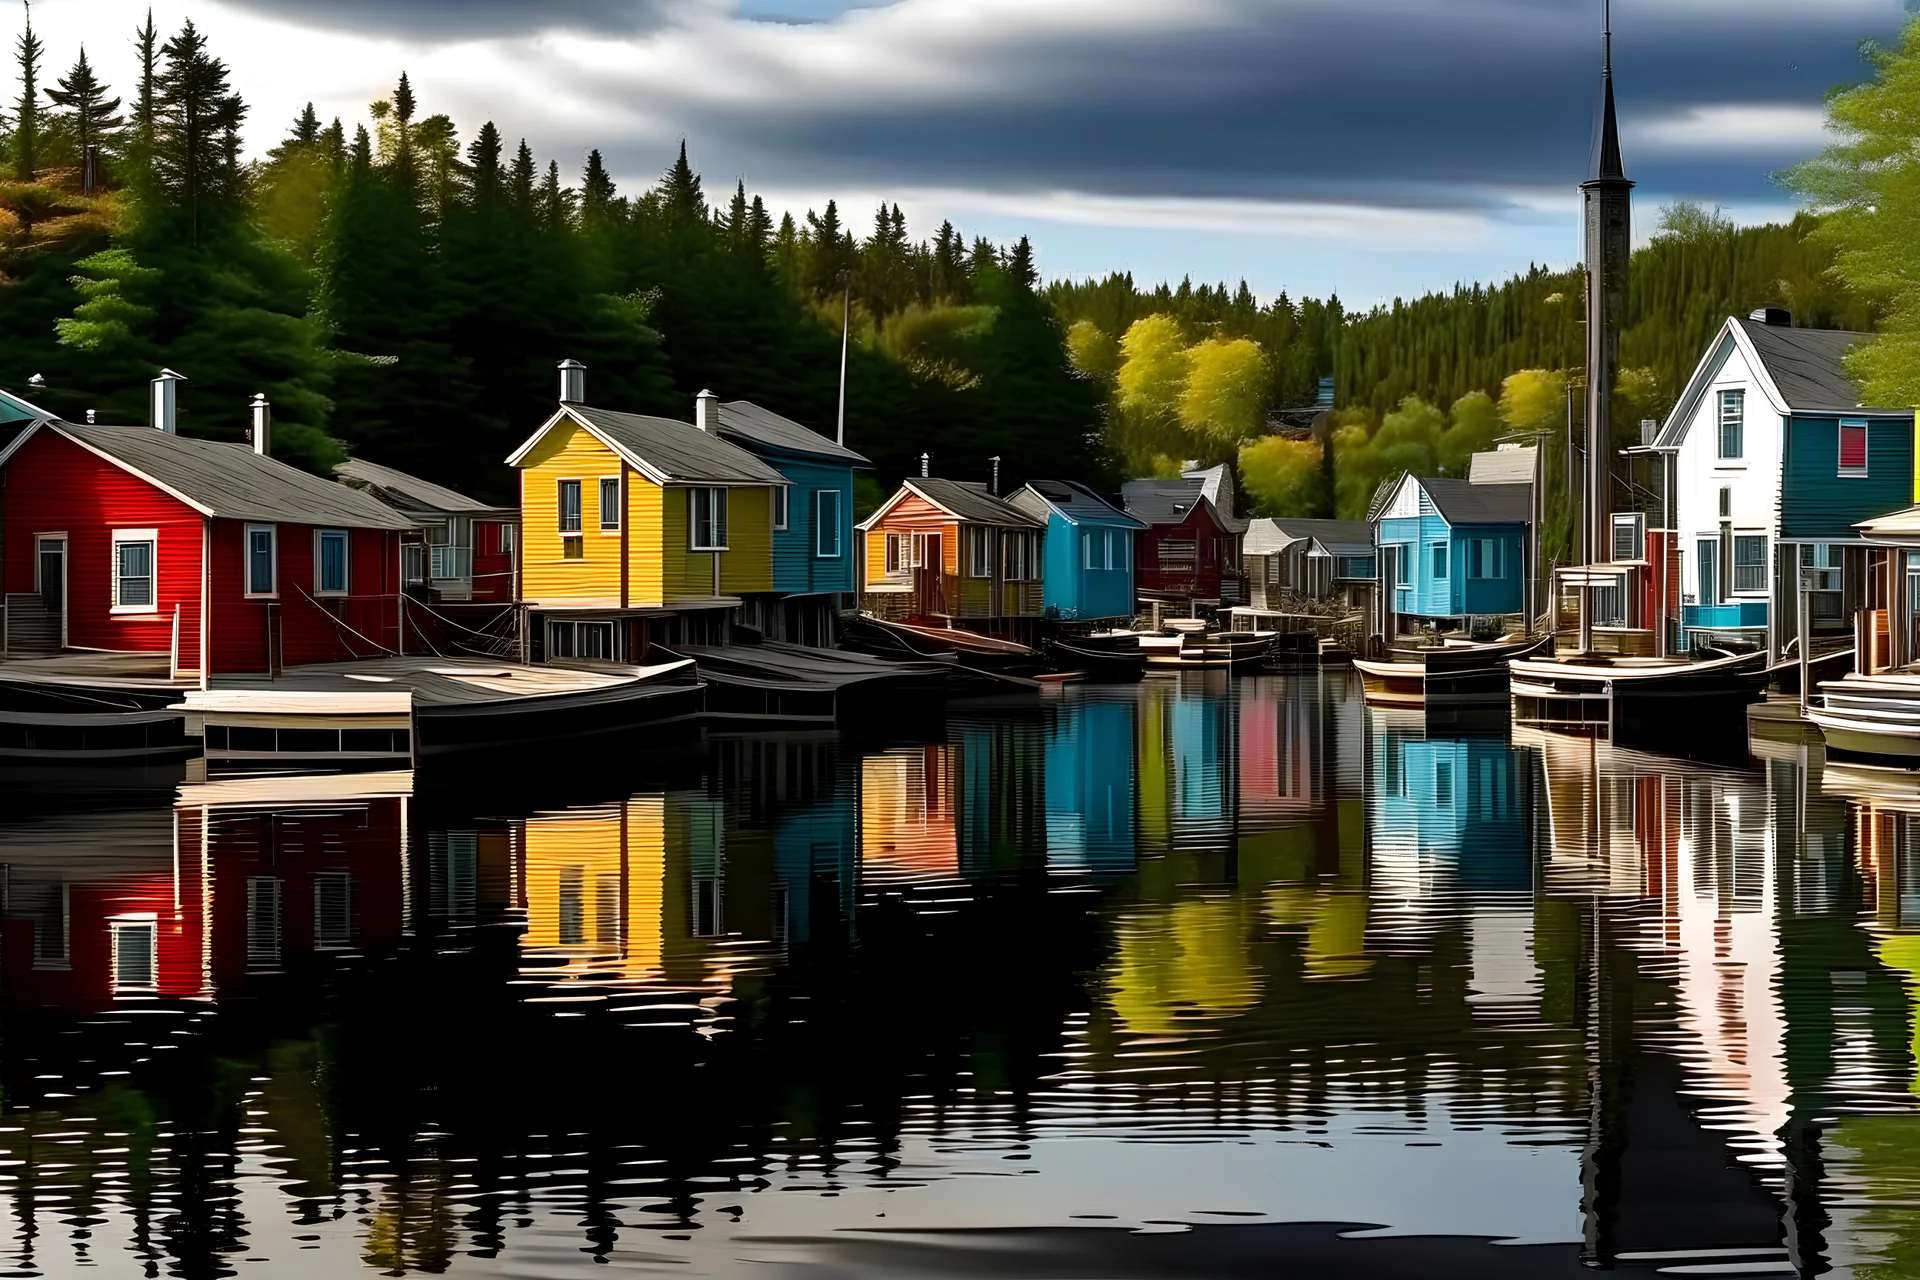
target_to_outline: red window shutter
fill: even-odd
[[[1842,422],[1839,428],[1839,465],[1842,470],[1864,470],[1867,465],[1867,428],[1865,424]]]

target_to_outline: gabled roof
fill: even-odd
[[[55,415],[13,394],[0,389],[0,424],[21,423],[53,419]]]
[[[1374,554],[1373,528],[1368,522],[1319,518],[1283,518],[1273,522],[1283,535],[1291,539],[1309,538],[1320,544],[1327,554],[1335,556],[1364,556]],[[1248,536],[1248,550],[1251,554],[1252,533]]]
[[[668,419],[601,409],[566,403],[506,461],[516,467],[556,426],[569,421],[585,429],[655,484],[786,485],[789,481],[757,456],[692,424]]]
[[[455,514],[479,515],[508,513],[515,509],[494,507],[449,489],[382,465],[355,458],[350,458],[334,467],[334,475],[340,482],[367,493],[390,506],[403,510]]]
[[[1266,518],[1254,518],[1249,521],[1242,548],[1243,554],[1249,556],[1269,555],[1285,551],[1288,547],[1305,540],[1304,536],[1291,534],[1283,531],[1275,520]]]
[[[722,437],[784,452],[842,461],[858,466],[871,466],[865,457],[800,424],[746,400],[737,400],[719,405],[719,433]]]
[[[1524,484],[1476,484],[1464,479],[1440,477],[1423,477],[1416,479],[1442,516],[1450,525],[1494,523],[1527,523],[1531,512],[1531,487]]]
[[[1914,506],[1889,513],[1870,520],[1856,523],[1854,527],[1862,531],[1868,538],[1882,538],[1911,541],[1920,541],[1920,506]]]
[[[1863,404],[1860,389],[1843,367],[1846,354],[1862,344],[1877,341],[1877,335],[1849,331],[1790,328],[1741,317],[1730,317],[1711,343],[1657,437],[1658,447],[1675,448],[1684,442],[1686,432],[1711,384],[1736,350],[1743,352],[1761,384],[1761,389],[1776,413],[1860,413],[1907,416],[1913,410],[1896,406],[1871,407]]]
[[[1030,482],[1007,500],[1034,518],[1045,521],[1049,511],[1056,511],[1072,523],[1092,522],[1138,529],[1146,527],[1084,486],[1072,481],[1039,480]]]
[[[0,451],[0,464],[5,462],[38,430],[52,430],[139,477],[206,515],[219,518],[342,527],[400,530],[417,528],[415,521],[369,495],[254,452],[248,445],[178,436],[152,428],[70,423],[56,419],[36,424]]]
[[[895,494],[858,527],[864,531],[876,527],[891,510],[909,494],[914,494],[963,522],[1017,528],[1045,528],[1045,522],[1007,501],[992,495],[986,484],[933,477],[909,477]]]
[[[1533,483],[1537,474],[1538,447],[1529,445],[1478,452],[1471,456],[1468,478],[1472,484]]]

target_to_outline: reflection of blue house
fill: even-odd
[[[1147,527],[1075,482],[1035,480],[1010,497],[1008,502],[1047,526],[1043,555],[1043,606],[1047,616],[1067,620],[1130,618],[1135,613],[1135,536]]]
[[[1531,492],[1529,484],[1476,484],[1464,479],[1418,477],[1406,474],[1374,515],[1379,569],[1396,615],[1440,619],[1520,613],[1524,610]]]
[[[1087,690],[1062,702],[1046,737],[1045,783],[1048,864],[1051,868],[1081,870],[1099,874],[1126,874],[1134,870],[1137,838],[1135,812],[1135,704],[1130,693],[1123,699],[1103,700],[1096,691]]]
[[[784,900],[776,903],[775,920],[785,928],[784,943],[807,943],[823,932],[830,937],[855,916],[860,849],[856,799],[849,788],[820,802],[788,811],[779,816],[774,835],[776,891]]]
[[[1403,845],[1415,840],[1421,855],[1452,864],[1460,887],[1481,890],[1526,890],[1532,887],[1532,863],[1527,816],[1529,781],[1525,753],[1499,738],[1425,739],[1406,727],[1388,724],[1374,736],[1369,818],[1376,840],[1389,839]]]
[[[834,595],[855,591],[852,478],[854,469],[871,466],[866,458],[807,428],[743,399],[718,406],[717,434],[765,460],[792,483],[786,490],[775,490],[772,529],[773,591],[785,599],[749,603],[748,621],[762,627],[770,638],[825,645],[832,642],[832,620],[839,607]]]

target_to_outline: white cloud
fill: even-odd
[[[1626,127],[1624,140],[1629,149],[1643,149],[1651,152],[1708,156],[1731,152],[1799,155],[1821,148],[1829,139],[1823,108],[1819,105],[1767,103],[1698,104],[1676,114]]]

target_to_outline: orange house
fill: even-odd
[[[985,484],[926,477],[911,478],[859,528],[864,541],[862,608],[875,617],[980,626],[1042,616],[1042,547],[1046,525],[993,494]]]

